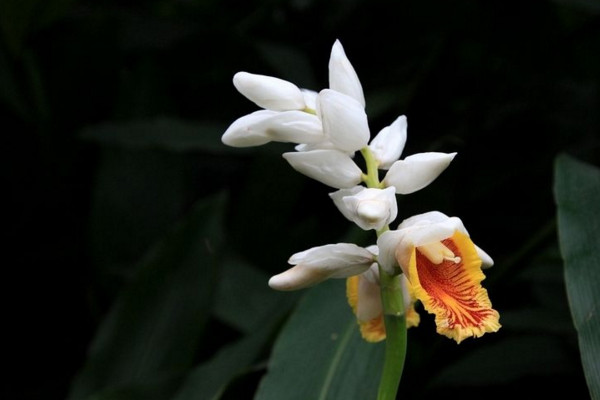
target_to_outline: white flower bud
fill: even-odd
[[[365,99],[361,83],[354,69],[346,55],[342,45],[339,40],[336,40],[332,48],[329,64],[329,88],[345,94],[353,98],[359,102],[364,109],[365,106]]]
[[[319,94],[319,105],[318,109],[322,120],[324,133],[335,146],[342,151],[352,153],[361,149],[367,145],[370,138],[370,133],[366,114],[363,107],[355,100],[351,97],[336,91],[328,89],[324,89]]]
[[[338,150],[311,150],[313,151],[283,153],[283,156],[295,170],[326,185],[336,188],[347,188],[355,186],[361,181],[362,175],[362,171],[354,162],[350,156]]]
[[[230,125],[222,137],[222,142],[228,146],[237,147],[247,147],[263,145],[271,141],[271,139],[267,134],[264,123],[267,120],[277,114],[277,112],[268,110],[260,110],[239,118]]]
[[[421,153],[409,156],[402,160],[394,162],[387,173],[383,181],[385,186],[392,186],[396,188],[396,193],[403,194],[408,194],[419,190],[427,186],[441,174],[448,166],[457,153],[448,153],[429,152],[427,153]]]
[[[379,230],[394,220],[397,215],[397,206],[395,194],[395,189],[391,187],[385,189],[365,188],[360,186],[349,189],[342,189],[336,192],[329,194],[335,204],[345,217],[356,224],[361,228],[365,230],[375,229]]]
[[[389,126],[382,129],[369,144],[369,147],[378,163],[378,167],[381,169],[389,169],[393,163],[399,159],[406,143],[407,135],[407,121],[405,116],[400,116]]]
[[[316,247],[292,255],[288,261],[293,267],[282,273],[274,276],[269,281],[269,286],[277,290],[294,290],[309,287],[330,278],[345,278],[363,273],[373,264],[374,260],[372,253],[365,249],[356,245],[348,243],[340,243]]]
[[[325,139],[320,119],[315,115],[300,111],[286,111],[279,112],[263,122],[269,125],[266,128],[266,133],[273,141],[299,143],[317,143],[321,142]]]
[[[293,83],[278,78],[262,75],[243,72],[239,72],[234,75],[233,84],[239,92],[260,107],[270,110],[280,111],[291,110],[303,110],[306,106],[304,101],[304,97],[300,89]]]

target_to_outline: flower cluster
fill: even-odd
[[[357,318],[363,337],[370,342],[386,338],[379,284],[380,274],[402,275],[406,312],[407,326],[416,326],[420,321],[413,305],[420,300],[426,310],[435,315],[438,332],[459,341],[471,336],[477,337],[499,329],[498,313],[492,309],[486,290],[479,284],[484,278],[481,268],[493,264],[491,258],[471,241],[460,219],[434,211],[405,219],[396,230],[389,230],[389,226],[399,215],[395,195],[412,193],[430,185],[448,166],[457,153],[424,152],[401,159],[407,136],[407,119],[402,115],[371,138],[361,83],[340,42],[336,41],[333,45],[329,62],[329,87],[318,92],[301,88],[290,82],[273,77],[242,72],[236,73],[232,81],[238,91],[262,109],[235,120],[221,137],[226,145],[240,147],[263,145],[272,141],[296,144],[294,151],[283,154],[283,158],[297,171],[337,190],[329,194],[333,203],[346,218],[364,230],[375,230],[378,237],[376,245],[365,248],[349,243],[328,244],[294,254],[289,260],[292,267],[270,279],[269,285],[276,290],[294,290],[309,287],[330,278],[347,278],[347,298]],[[358,151],[365,158],[366,171],[362,170],[354,160]],[[378,178],[383,170],[383,179]]]

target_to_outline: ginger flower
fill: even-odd
[[[461,220],[456,217],[449,217],[442,213],[434,211],[409,218],[402,222],[397,230],[384,232],[378,239],[379,256],[378,260],[381,266],[389,273],[397,273],[399,269],[406,275],[409,285],[415,296],[424,306],[428,312],[434,314],[438,333],[453,339],[458,343],[468,337],[479,337],[488,332],[496,332],[500,328],[498,312],[493,309],[486,290],[481,286],[481,282],[485,277],[481,268],[493,265],[492,259],[472,242]]]

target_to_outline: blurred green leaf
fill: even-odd
[[[238,376],[248,370],[251,365],[263,351],[265,346],[271,338],[275,329],[280,322],[281,317],[288,309],[283,307],[278,313],[274,313],[268,321],[261,320],[261,325],[248,335],[236,342],[224,347],[210,360],[200,365],[192,370],[172,400],[215,400],[221,397],[228,384]]]
[[[225,200],[223,194],[198,203],[183,222],[150,252],[141,264],[138,276],[132,284],[124,289],[100,327],[90,349],[87,362],[74,382],[69,396],[71,400],[85,399],[94,393],[135,387],[138,392],[146,385],[153,386],[162,381],[161,389],[168,392],[169,388],[184,371],[191,366],[200,335],[208,318],[217,273],[218,251],[222,242],[222,216]]]
[[[375,398],[383,364],[384,343],[367,343],[361,338],[356,320],[347,303],[345,293],[345,282],[341,280],[329,280],[308,291],[278,337],[270,360],[268,372],[261,382],[255,400],[285,400],[366,399]]]
[[[128,122],[106,123],[87,127],[80,133],[83,139],[105,144],[129,148],[158,148],[176,152],[197,151],[204,151],[218,154],[235,151],[239,153],[239,149],[233,149],[221,143],[221,137],[227,128],[226,124],[203,122],[191,122],[178,119],[163,117],[147,120],[143,119]]]
[[[258,329],[271,317],[278,314],[282,311],[288,311],[299,296],[295,292],[287,293],[273,290],[267,286],[269,276],[265,273],[236,257],[227,257],[222,261],[221,277],[219,281],[215,298],[215,313],[218,318],[243,332],[249,333]]]
[[[186,199],[185,174],[186,160],[179,155],[157,150],[143,149],[134,150],[111,147],[106,147],[101,150],[98,169],[93,190],[93,200],[90,221],[92,258],[95,265],[103,273],[122,275],[130,273],[130,268],[126,268],[135,263],[151,245],[164,235],[165,230],[174,223],[183,211]]]
[[[555,199],[558,210],[558,227],[560,247],[565,264],[565,281],[572,316],[578,333],[580,352],[589,390],[593,399],[600,399],[600,327],[600,258],[600,176],[600,170],[565,154],[560,154],[555,160]]]

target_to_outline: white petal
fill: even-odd
[[[482,249],[476,245],[475,246],[478,255],[482,261],[482,268],[489,268],[493,266],[494,262],[492,258]]]
[[[356,186],[349,189],[341,189],[335,192],[329,194],[334,203],[344,217],[345,217],[352,222],[355,215],[354,210],[350,209],[343,200],[345,197],[354,195],[366,189],[364,186]]]
[[[374,318],[375,318],[382,314],[381,290],[378,284],[373,282],[365,276],[370,270],[359,276],[356,315],[359,322],[367,322]]]
[[[392,164],[399,159],[406,143],[407,135],[407,121],[405,116],[400,116],[389,126],[382,129],[369,144],[369,147],[378,163],[378,167],[382,169],[389,169]]]
[[[318,93],[315,91],[307,89],[300,89],[303,95],[305,104],[307,109],[316,111],[317,107],[317,99]]]
[[[428,153],[421,153],[410,156],[403,160],[396,161],[390,168],[383,181],[385,186],[394,186],[396,189],[396,193],[403,194],[408,194],[419,190],[427,186],[441,174],[448,166],[457,153],[444,153],[430,152]]]
[[[363,90],[359,79],[354,69],[346,55],[342,45],[339,40],[336,40],[332,48],[329,64],[329,87],[334,90],[345,94],[353,98],[359,102],[364,109],[365,106],[365,100]]]
[[[312,248],[292,255],[288,261],[292,265],[302,264],[308,267],[323,269],[332,272],[337,275],[339,270],[343,270],[358,264],[363,273],[373,262],[374,258],[371,252],[366,249],[351,243],[337,243]],[[343,272],[339,277],[345,277],[355,275],[353,274],[347,275]]]
[[[278,111],[291,110],[302,110],[306,107],[303,95],[301,91],[295,84],[278,78],[262,75],[243,72],[239,72],[234,75],[233,84],[239,92],[259,106],[266,109]]]
[[[222,137],[222,142],[228,146],[239,147],[246,147],[262,145],[271,141],[271,138],[266,134],[265,125],[262,123],[277,114],[277,112],[268,110],[260,110],[239,118],[230,125]]]
[[[351,195],[343,196],[342,201],[351,216],[350,220],[354,222],[360,227],[365,230],[375,229],[377,230],[381,229],[395,219],[397,215],[397,206],[394,188],[378,189],[372,188],[368,188]]]
[[[396,230],[391,230],[383,233],[377,240],[377,246],[379,250],[378,261],[382,268],[389,274],[396,274],[400,266],[396,258],[396,250],[400,244],[404,236],[403,233]]]
[[[362,176],[362,172],[349,155],[337,150],[312,150],[313,151],[283,153],[283,156],[290,164],[293,168],[299,172],[334,188],[349,188],[355,186],[361,181]]]
[[[350,276],[361,274],[370,268],[374,261],[374,256],[368,250],[350,243],[340,243],[316,247],[297,253],[290,257],[289,264],[297,264],[284,272],[274,276],[269,281],[269,286],[278,290],[294,290],[309,287],[330,278],[346,278]]]
[[[309,114],[305,112],[295,111],[288,111],[280,112],[274,115],[266,121],[269,125],[266,129],[266,133],[273,141],[299,143],[318,143],[325,140],[320,119],[315,115]]]
[[[325,134],[334,145],[341,150],[347,152],[354,152],[367,146],[370,136],[369,128],[366,114],[363,107],[355,100],[351,97],[336,91],[328,89],[324,89],[318,94],[319,110],[323,124],[323,129]]]

